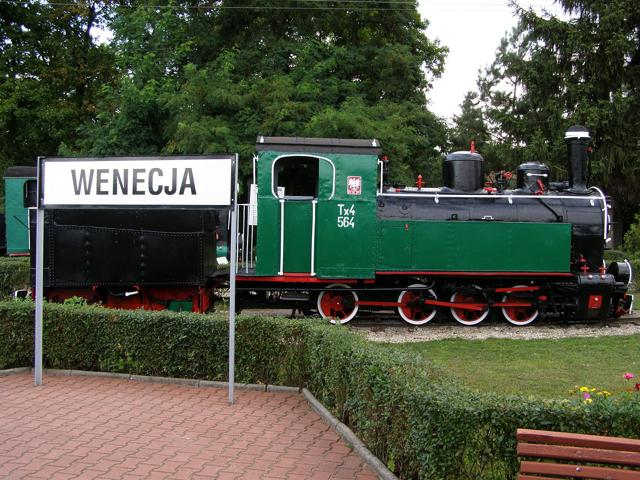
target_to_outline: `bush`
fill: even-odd
[[[7,299],[11,297],[12,293],[16,290],[25,288],[30,285],[30,257],[0,257],[0,299]]]
[[[513,479],[517,473],[516,428],[536,428],[640,438],[640,403],[636,397],[600,400],[588,405],[577,401],[542,401],[523,397],[477,394],[460,387],[445,373],[407,354],[369,343],[341,326],[330,326],[316,321],[258,318],[239,318],[237,324],[236,341],[236,381],[241,382],[306,386],[337,417],[350,426],[375,454],[402,478],[463,479]],[[227,323],[224,318],[186,313],[105,310],[99,307],[62,305],[45,305],[44,332],[44,358],[46,367],[124,372],[135,374],[225,380],[227,375]],[[29,302],[0,302],[0,368],[31,365],[33,356],[33,304]]]
[[[633,256],[640,257],[640,212],[637,212],[634,218],[634,222],[630,226],[628,230],[624,236],[624,250],[628,252]]]

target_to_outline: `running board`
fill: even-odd
[[[291,293],[289,294],[285,294],[280,296],[279,299],[282,301],[288,301],[294,302],[307,301],[311,300],[308,294],[299,294]]]

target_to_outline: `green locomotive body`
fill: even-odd
[[[379,186],[379,150],[371,140],[369,145],[354,147],[353,142],[333,139],[331,146],[313,145],[324,139],[295,139],[306,151],[294,151],[295,145],[283,145],[285,139],[267,140],[272,144],[258,143],[260,151],[257,164],[259,236],[257,242],[257,263],[255,275],[267,277],[306,274],[323,279],[376,279],[376,273],[421,271],[444,272],[507,272],[570,273],[571,239],[571,225],[567,223],[539,223],[480,221],[453,221],[385,219],[376,215]],[[349,190],[349,179],[359,185]],[[284,188],[284,192],[279,198],[277,188]]]
[[[353,318],[359,309],[396,309],[403,319],[418,326],[431,320],[438,311],[448,309],[458,322],[471,326],[485,319],[490,311],[502,311],[508,322],[525,326],[539,315],[595,319],[622,313],[630,308],[630,299],[625,295],[629,265],[614,265],[617,275],[604,269],[602,257],[610,222],[606,199],[598,189],[550,189],[540,182],[532,184],[541,191],[474,188],[479,181],[467,178],[442,188],[392,188],[384,184],[385,163],[377,140],[258,137],[255,167],[257,223],[255,254],[246,259],[252,268],[239,269],[239,282],[254,295],[244,297],[245,303],[295,301],[307,312],[314,305],[321,315],[343,323]],[[453,159],[473,160],[470,176],[480,177],[478,154],[462,154]],[[546,176],[540,164],[527,164],[528,175]],[[457,163],[452,178],[465,173],[465,164]]]
[[[571,224],[464,221],[453,222],[431,221],[390,221],[379,219],[378,224],[380,234],[377,258],[377,271],[383,272],[389,270],[447,272],[498,272],[563,273],[570,272]]]

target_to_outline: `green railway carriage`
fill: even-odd
[[[602,251],[608,230],[606,200],[599,190],[565,193],[561,192],[497,191],[491,188],[466,191],[454,188],[392,188],[384,183],[385,160],[377,140],[355,140],[277,137],[259,137],[254,165],[255,194],[245,216],[243,259],[237,280],[256,297],[267,291],[270,301],[296,301],[304,311],[316,307],[322,316],[345,323],[363,309],[394,309],[409,323],[421,325],[447,309],[458,322],[471,326],[485,319],[491,311],[501,311],[508,321],[518,325],[530,323],[541,313],[548,315],[567,314],[579,319],[608,317],[624,295],[622,283],[602,268]],[[595,282],[592,271],[599,275]]]
[[[35,177],[36,171],[35,167],[9,167],[6,171],[4,176],[5,192],[5,210],[6,240],[7,254],[10,256],[18,256],[29,255],[29,219],[28,210],[24,205],[24,195],[25,183]]]

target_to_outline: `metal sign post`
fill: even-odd
[[[37,168],[37,189],[38,193],[37,200],[36,223],[36,264],[35,287],[36,292],[35,303],[34,362],[34,379],[36,387],[43,384],[42,364],[43,350],[43,279],[44,247],[44,212],[40,200],[41,185],[40,180],[41,159],[39,156]]]
[[[44,211],[40,206],[37,210],[36,229],[36,269],[35,288],[36,292],[35,305],[35,328],[34,337],[35,345],[34,349],[35,353],[34,363],[35,367],[35,386],[41,386],[43,382],[42,375],[43,329],[43,266],[44,244]]]
[[[44,209],[102,208],[117,209],[210,209],[214,207],[229,207],[231,211],[231,232],[229,336],[229,370],[230,382],[229,401],[233,404],[233,383],[235,352],[235,278],[237,258],[237,169],[238,155],[224,155],[165,157],[55,158],[38,158],[38,186],[36,228],[35,317],[34,360],[35,386],[43,385],[43,329],[44,251]]]
[[[235,328],[236,306],[236,281],[237,259],[237,179],[238,154],[236,154],[235,170],[234,175],[234,191],[231,215],[231,227],[230,276],[229,323],[229,351],[228,396],[228,401],[230,405],[234,404],[235,359]]]

